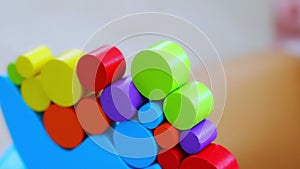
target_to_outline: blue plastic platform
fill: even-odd
[[[66,150],[61,148],[54,143],[48,135],[39,117],[24,102],[19,92],[19,89],[12,84],[6,75],[2,75],[0,78],[0,104],[7,124],[15,146],[19,153],[24,163],[28,169],[92,169],[96,168],[100,169],[127,169],[131,168],[124,163],[120,157],[104,150],[94,143],[91,138],[87,138],[80,146],[72,150]],[[94,136],[103,143],[110,146],[113,150],[114,148],[108,136],[104,135]]]

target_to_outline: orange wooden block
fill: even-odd
[[[95,96],[93,97],[87,97],[80,100],[76,107],[76,111],[78,119],[83,128],[87,133],[92,134],[101,134],[107,130],[110,126],[111,122],[106,115],[103,110],[99,103],[97,98]]]
[[[154,136],[157,143],[161,148],[166,149],[170,149],[174,147],[178,144],[179,140],[179,134],[178,130],[173,127],[173,126],[166,122],[164,122],[164,123],[157,127],[154,131]]]
[[[53,104],[45,111],[43,119],[44,125],[49,135],[55,143],[64,148],[69,149],[75,148],[77,146],[84,140],[85,136],[85,134],[77,118],[74,108],[67,108],[58,106],[58,105]]]

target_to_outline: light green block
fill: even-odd
[[[20,86],[22,83],[24,79],[18,72],[16,68],[16,64],[14,63],[10,63],[7,68],[7,71],[9,78],[13,83],[14,84],[18,86]]]
[[[180,45],[174,42],[165,40],[159,42],[140,52],[136,55],[132,63],[131,72],[132,78],[133,76],[133,81],[136,87],[142,95],[151,100],[160,100],[164,98],[169,94],[187,82],[190,76],[191,71],[190,67],[190,63],[189,59],[184,50]]]
[[[190,129],[209,116],[213,110],[214,106],[214,101],[212,93],[208,87],[203,84],[199,82],[190,82],[185,85],[166,97],[164,104],[164,113],[166,118],[169,122],[171,124],[176,128],[180,130],[186,130]]]

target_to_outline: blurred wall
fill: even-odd
[[[1,23],[0,30],[0,72],[4,71],[8,62],[12,61],[21,53],[40,44],[45,44],[50,46],[54,50],[56,54],[69,48],[82,47],[86,41],[95,31],[106,23],[122,16],[139,12],[164,12],[180,16],[192,22],[206,33],[215,45],[220,53],[222,57],[228,57],[242,53],[246,53],[250,51],[263,49],[269,47],[272,39],[271,18],[271,0],[228,0],[224,1],[214,0],[166,1],[158,1],[154,0],[150,1],[131,0],[127,1],[104,1],[94,0],[90,1],[80,0],[75,1],[69,0],[60,0],[44,1],[34,0],[20,1],[13,0],[9,1],[2,1],[0,8],[0,19]]]

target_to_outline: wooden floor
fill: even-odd
[[[246,57],[238,60],[236,59],[231,61],[225,62],[225,68],[228,90],[225,111],[222,119],[218,127],[219,131],[219,136],[217,141],[230,149],[237,157],[240,165],[242,169],[294,169],[299,168],[300,156],[300,60],[292,56],[286,54],[275,52],[277,53],[266,53],[258,54],[253,57]]]

